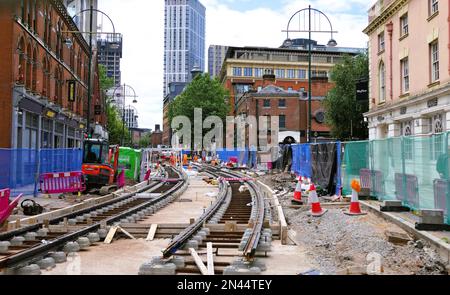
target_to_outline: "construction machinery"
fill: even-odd
[[[108,142],[102,139],[86,139],[84,143],[82,171],[86,178],[87,191],[99,190],[101,195],[106,195],[117,189],[118,166],[119,152],[119,146],[117,145],[109,146]]]

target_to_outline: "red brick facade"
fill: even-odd
[[[64,127],[64,134],[75,132],[74,138],[79,145],[80,136],[86,123],[87,110],[89,46],[80,34],[70,33],[78,29],[59,0],[24,0],[20,1],[0,1],[0,26],[2,30],[0,37],[1,46],[0,51],[1,60],[0,75],[0,115],[3,119],[0,124],[0,147],[6,148],[20,146],[15,138],[15,128],[22,123],[14,118],[14,113],[22,113],[24,104],[21,100],[27,99],[34,104],[42,105],[42,112],[24,109],[25,112],[42,119],[50,119],[55,122],[59,117]],[[97,62],[94,54],[93,65],[92,104],[90,105],[91,121],[105,126],[106,118],[103,110],[104,102],[100,94]],[[69,101],[69,81],[75,81],[75,92],[73,101]],[[101,115],[94,115],[94,105],[101,105]],[[49,109],[56,112],[56,116],[45,117]],[[37,137],[39,143],[35,147],[41,147],[41,133],[39,129]],[[63,142],[61,147],[71,147],[72,143]],[[60,147],[53,142],[51,147]]]

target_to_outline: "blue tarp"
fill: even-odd
[[[19,194],[30,195],[37,195],[37,191],[39,187],[38,180],[39,175],[43,173],[77,171],[81,171],[82,161],[82,149],[44,149],[40,150],[28,149],[0,149],[0,189],[6,188],[10,188],[14,197]]]
[[[299,144],[295,145],[292,145],[293,158],[292,165],[292,170],[298,175],[309,178],[312,178],[312,172],[311,153],[311,149],[309,144]]]

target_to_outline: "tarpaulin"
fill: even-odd
[[[337,170],[337,147],[336,143],[326,143],[324,144],[312,144],[310,148],[311,148],[311,157],[312,177],[312,181],[316,184],[320,185],[321,188],[326,190],[329,193],[334,193],[336,190],[336,185],[335,181]]]

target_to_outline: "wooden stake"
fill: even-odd
[[[191,255],[194,259],[194,260],[202,275],[208,275],[208,270],[201,259],[198,255],[194,248],[189,248],[189,251]]]
[[[146,240],[147,241],[153,241],[155,235],[157,230],[158,224],[151,224],[151,226],[148,233]]]
[[[213,252],[212,244],[213,243],[209,242],[207,244],[207,265],[208,275],[214,275],[214,269]]]

